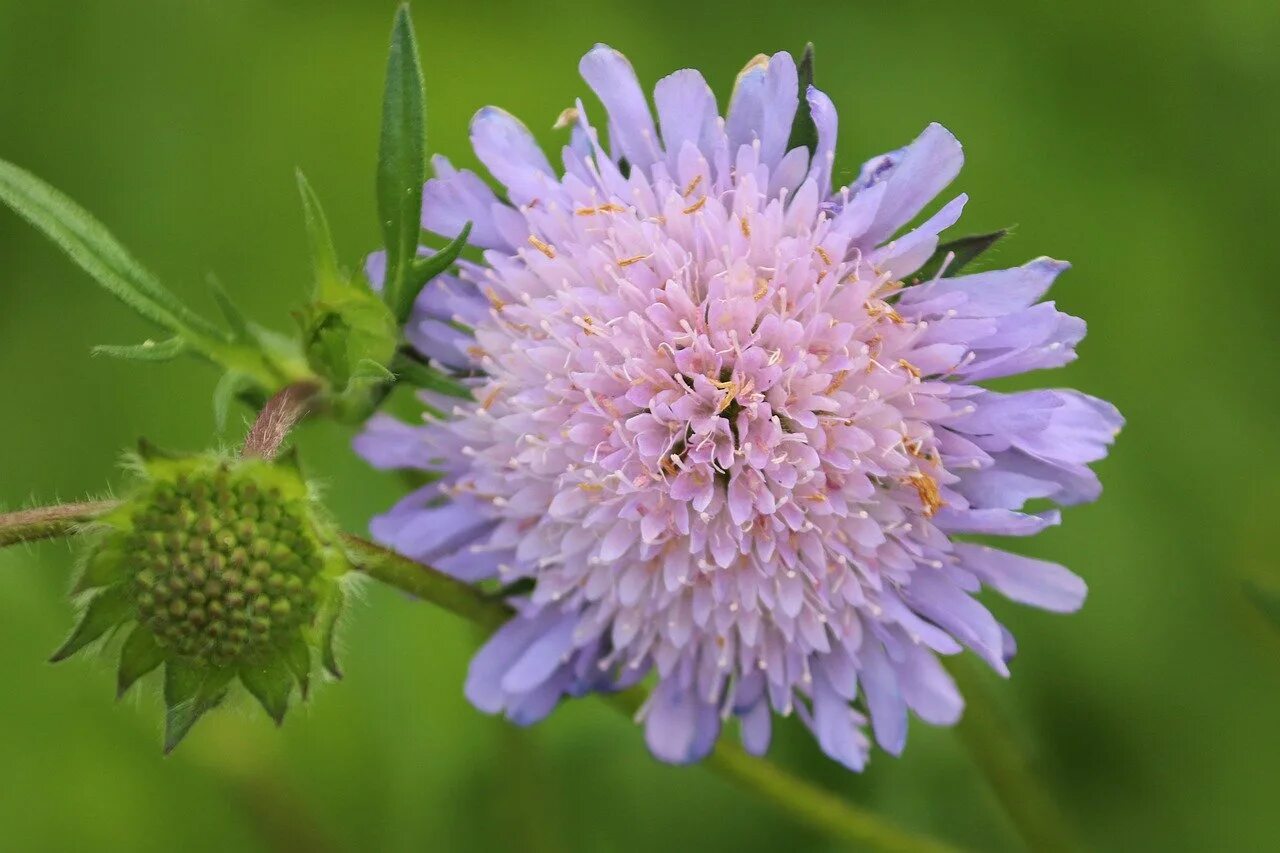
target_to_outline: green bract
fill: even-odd
[[[75,592],[86,595],[83,617],[52,660],[61,661],[109,632],[128,630],[121,651],[118,685],[121,696],[140,677],[165,664],[166,751],[171,750],[204,712],[219,704],[237,678],[278,723],[282,721],[295,686],[306,697],[315,649],[332,676],[340,676],[333,655],[333,631],[343,598],[339,578],[350,569],[334,529],[319,512],[296,465],[257,458],[234,459],[212,454],[181,457],[160,454],[145,445],[136,462],[142,481],[119,508],[98,520],[100,531],[87,555]]]
[[[351,279],[341,268],[337,260],[326,218],[317,196],[300,170],[297,177],[312,260],[314,283],[311,300],[296,316],[300,327],[303,349],[310,368],[331,383],[337,415],[355,420],[365,417],[395,380],[388,368],[397,345],[399,332],[395,318],[380,298],[364,281]]]

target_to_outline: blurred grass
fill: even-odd
[[[999,259],[1012,264],[1044,252],[1075,262],[1054,296],[1092,327],[1077,365],[1037,380],[1073,385],[1116,402],[1130,419],[1114,458],[1100,466],[1108,494],[1023,550],[1069,563],[1091,583],[1083,613],[1060,618],[994,603],[1021,643],[1013,681],[990,684],[1091,848],[1120,851],[1274,850],[1280,649],[1237,593],[1240,576],[1277,577],[1271,509],[1280,490],[1272,441],[1280,421],[1270,373],[1280,352],[1273,326],[1280,304],[1269,257],[1280,212],[1280,174],[1271,151],[1280,129],[1280,9],[1265,0],[1193,1],[1165,11],[1118,3],[980,2],[948,7],[922,3],[598,3],[416,4],[428,86],[430,146],[467,165],[466,120],[486,102],[512,108],[549,144],[554,116],[586,87],[576,76],[576,59],[597,40],[624,50],[648,84],[677,67],[699,66],[724,99],[735,73],[752,54],[817,42],[819,81],[841,109],[840,165],[847,171],[939,119],[966,143],[966,232],[1017,224]],[[248,708],[204,722],[174,758],[160,758],[158,704],[153,693],[112,705],[112,674],[103,662],[42,663],[68,626],[66,546],[53,544],[0,557],[0,846],[19,850],[566,849],[589,851],[830,849],[697,769],[662,768],[644,754],[640,732],[593,703],[571,703],[535,730],[517,733],[467,707],[460,689],[473,636],[449,617],[375,587],[349,617],[345,682],[325,689],[280,732]],[[40,174],[93,210],[172,287],[204,308],[203,275],[213,269],[254,315],[286,328],[307,274],[292,168],[302,166],[324,201],[342,253],[353,261],[376,244],[372,186],[380,80],[393,3],[283,0],[0,0],[0,155]],[[198,448],[212,441],[212,374],[190,364],[144,368],[87,358],[90,344],[140,341],[150,331],[96,289],[15,217],[0,212],[0,503],[80,497],[119,482],[114,460],[142,432],[164,445]],[[804,733],[783,725],[776,757],[908,825],[985,851],[1017,849],[1013,836],[949,732],[916,725],[904,759],[877,754],[867,774],[853,777],[821,758]],[[396,495],[397,484],[352,460],[344,431],[321,424],[300,436],[306,458],[352,530]]]

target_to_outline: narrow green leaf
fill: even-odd
[[[49,660],[54,663],[64,660],[103,635],[109,630],[130,617],[132,604],[124,587],[112,587],[104,590],[91,599],[69,637]]]
[[[194,701],[204,680],[205,669],[178,662],[173,660],[166,667],[164,686],[164,698],[166,705],[171,708],[178,705]]]
[[[166,755],[172,752],[185,737],[195,723],[208,710],[199,707],[194,699],[187,703],[166,709],[164,742],[163,750]],[[171,669],[174,665],[172,660],[165,669]]]
[[[157,642],[151,630],[141,625],[137,625],[123,644],[117,678],[117,698],[121,698],[136,681],[159,666],[164,661],[165,651]]]
[[[345,601],[345,594],[340,584],[335,584],[317,621],[317,625],[320,635],[321,662],[325,669],[334,679],[342,679],[342,673],[337,661],[336,652],[336,633],[338,624]]]
[[[944,277],[954,277],[965,267],[988,250],[1009,233],[1007,229],[1000,229],[990,233],[966,236],[939,246],[930,258],[911,278],[917,281],[926,281],[935,277],[942,270]],[[943,266],[950,253],[954,253],[954,257],[943,272]]]
[[[127,568],[123,553],[119,548],[98,546],[94,548],[83,561],[83,565],[72,590],[72,595],[78,595],[93,589],[108,587],[127,576]]]
[[[359,381],[381,383],[391,383],[396,381],[396,375],[385,366],[371,359],[363,359],[356,364],[351,378],[352,382]]]
[[[165,677],[164,694],[166,706],[166,721],[164,747],[165,754],[171,753],[193,726],[204,714],[218,705],[226,695],[226,687],[234,673],[231,669],[213,670],[192,666],[173,659],[165,663]]]
[[[301,347],[295,336],[277,331],[251,322],[248,327],[256,349],[267,362],[283,365],[300,364],[304,361]]]
[[[274,657],[265,663],[242,666],[239,671],[241,681],[278,725],[282,724],[286,713],[295,678],[288,663],[280,657]]]
[[[473,224],[468,221],[457,236],[440,250],[429,256],[414,256],[412,263],[412,270],[404,298],[409,304],[397,307],[403,312],[403,316],[407,316],[422,287],[433,278],[446,270],[453,265],[465,247]]]
[[[104,226],[89,213],[58,191],[33,175],[6,161],[0,160],[0,200],[52,240],[77,264],[106,290],[144,317],[173,332],[195,331],[214,340],[221,340],[223,336],[216,327],[189,310],[134,259]]]
[[[353,368],[345,388],[334,402],[334,415],[342,422],[361,422],[371,415],[390,392],[396,381],[396,375],[385,366],[374,359],[361,359]]]
[[[289,647],[286,652],[286,662],[298,684],[300,689],[301,696],[304,701],[308,698],[311,672],[311,655],[308,644],[299,636]]]
[[[401,356],[396,359],[394,369],[399,379],[416,387],[464,400],[470,401],[474,399],[471,389],[464,385],[411,358]]]
[[[814,85],[815,75],[814,71],[815,63],[815,48],[813,42],[807,42],[802,52],[801,60],[798,66],[798,79],[802,96],[809,86]]]
[[[986,234],[969,236],[946,244],[943,248],[955,253],[953,260],[948,266],[945,273],[948,277],[956,275],[992,247],[1009,233],[1008,229],[999,229]]]
[[[253,339],[249,330],[249,325],[245,316],[234,303],[218,278],[212,274],[207,277],[207,282],[213,296],[221,312],[227,321],[230,328],[233,340],[243,343],[252,343]]]
[[[368,286],[361,274],[358,281],[352,281],[339,267],[326,218],[318,198],[300,170],[297,176],[309,241],[316,286],[311,302],[295,315],[302,330],[302,340],[309,366],[345,394],[351,382],[359,380],[367,387],[367,377],[357,375],[359,363],[366,359],[380,362],[390,359],[399,337],[399,324],[387,301]]]
[[[254,387],[254,381],[249,377],[232,371],[228,371],[222,375],[215,387],[213,399],[215,426],[219,433],[225,431],[231,406],[240,393]]]
[[[787,148],[806,147],[812,152],[816,149],[818,139],[816,125],[812,117],[807,95],[808,89],[814,82],[814,62],[815,54],[813,42],[808,42],[805,47],[798,69],[799,102],[793,123]]]
[[[178,460],[191,458],[194,454],[169,450],[158,446],[143,436],[137,440],[137,453],[144,460]]]
[[[422,74],[408,6],[403,4],[397,11],[391,41],[384,94],[377,176],[378,205],[387,258],[386,276],[383,297],[400,322],[404,320],[412,300],[405,301],[412,261],[416,255],[421,218],[422,191],[426,176],[425,143],[425,103]]]
[[[159,342],[148,340],[138,345],[99,345],[92,348],[92,356],[105,356],[125,360],[156,362],[165,362],[173,360],[190,351],[186,341],[179,337],[174,337]]]
[[[296,173],[298,186],[303,208],[304,219],[314,274],[317,284],[317,294],[319,294],[321,283],[330,280],[338,280],[342,278],[328,223],[318,197],[300,169]]]

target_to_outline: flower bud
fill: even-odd
[[[385,366],[390,363],[397,341],[398,331],[393,317],[379,298],[366,287],[335,279],[320,283],[316,299],[297,313],[306,358],[311,369],[327,380],[333,389],[336,414],[357,419],[368,415],[365,399],[373,388],[394,379]]]
[[[175,458],[144,445],[135,465],[142,479],[120,507],[99,520],[101,530],[87,555],[76,591],[88,597],[80,622],[52,660],[61,661],[111,630],[132,625],[122,648],[118,682],[120,696],[145,673],[165,664],[166,751],[171,750],[204,712],[218,704],[238,679],[278,723],[282,721],[295,686],[306,697],[315,649],[332,676],[340,677],[332,649],[332,632],[343,600],[339,579],[350,568],[331,523],[322,515],[293,460],[235,459],[209,454]]]

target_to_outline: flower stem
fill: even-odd
[[[837,795],[788,772],[774,764],[749,755],[736,744],[722,739],[704,763],[740,788],[768,800],[800,822],[868,849],[904,853],[956,853],[957,848],[933,839],[909,833],[885,821],[870,811],[852,807]]]
[[[242,451],[244,457],[259,457],[269,460],[274,459],[291,429],[306,416],[321,388],[314,382],[304,381],[288,385],[271,397],[263,407],[247,435]]]
[[[114,501],[74,503],[35,508],[8,513],[0,514],[0,547],[72,535],[80,527],[112,509],[118,504]]]
[[[887,822],[872,812],[850,804],[835,794],[785,770],[772,762],[748,754],[734,741],[721,737],[712,753],[702,763],[738,787],[770,801],[781,811],[815,830],[870,850],[900,853],[958,853],[958,848],[937,840],[911,833]],[[606,700],[621,712],[634,717],[644,702],[647,694],[639,687],[607,696]]]
[[[885,853],[954,853],[956,848],[928,838],[916,836],[763,759],[751,756],[731,741],[722,738],[704,764],[739,787],[772,802],[778,809],[819,831]],[[347,535],[344,539],[358,567],[371,577],[436,604],[491,630],[506,621],[513,612],[507,605],[441,573],[360,538]],[[636,688],[603,697],[612,707],[633,718],[645,701],[644,690]]]
[[[732,783],[773,803],[780,811],[822,833],[884,853],[956,853],[957,848],[926,837],[914,835],[761,758],[750,756],[735,744],[723,739],[704,764]],[[343,542],[358,569],[373,578],[447,610],[490,631],[508,619],[513,611],[505,603],[437,570],[418,563],[359,537],[344,533]],[[100,501],[49,507],[0,515],[0,546],[75,535],[96,518],[118,506],[118,501]],[[608,703],[628,716],[634,716],[644,702],[644,691],[635,688],[605,697]]]
[[[1068,853],[1076,849],[1067,821],[1051,792],[1041,784],[1018,745],[1012,740],[1007,722],[993,701],[972,660],[962,656],[947,658],[946,664],[966,701],[965,713],[956,727],[958,736],[973,762],[979,767],[1000,804],[1029,850],[1047,853]]]
[[[497,598],[488,597],[474,587],[430,567],[409,559],[372,542],[349,534],[344,534],[343,539],[353,563],[360,571],[381,582],[436,605],[476,624],[490,632],[505,622],[512,614],[510,607]]]

